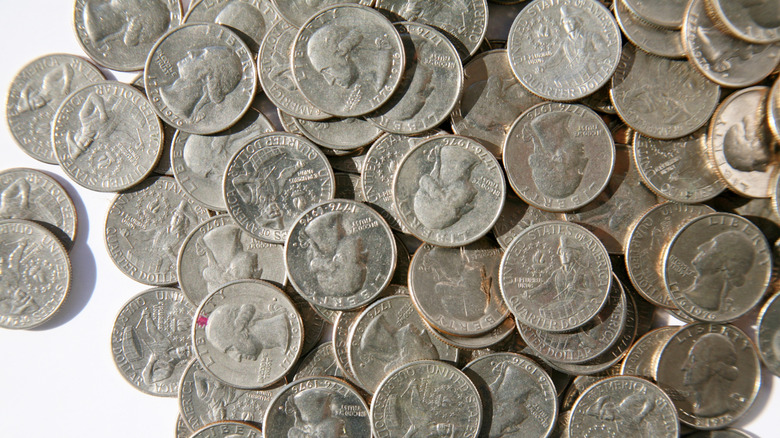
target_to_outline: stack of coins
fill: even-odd
[[[111,336],[112,354],[121,375],[146,394],[179,398],[177,437],[492,437],[677,436],[689,429],[720,430],[742,418],[759,395],[761,360],[772,373],[780,374],[780,316],[772,277],[775,245],[780,237],[780,174],[776,152],[780,134],[780,22],[773,0],[750,3],[709,0],[665,2],[576,0],[513,2],[406,0],[191,2],[186,13],[178,0],[111,2],[78,0],[73,11],[78,41],[95,64],[118,71],[142,72],[130,85],[108,80],[90,61],[71,55],[47,55],[25,66],[10,87],[6,110],[9,126],[20,147],[33,158],[55,165],[86,190],[118,193],[108,207],[104,235],[109,257],[123,274],[149,287],[120,308]],[[66,299],[71,275],[67,252],[75,235],[75,210],[65,191],[48,175],[28,168],[0,172],[0,327],[28,328],[43,324]],[[762,305],[755,340],[734,326]],[[682,327],[658,327],[657,309],[689,323]],[[489,11],[511,14],[511,29],[490,26]],[[485,39],[492,29],[506,40]]]

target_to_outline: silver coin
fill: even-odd
[[[775,375],[780,375],[780,300],[778,300],[778,293],[769,299],[763,306],[757,319],[757,341],[758,351],[764,365]]]
[[[625,358],[621,365],[620,374],[641,377],[655,382],[656,375],[656,371],[661,350],[669,340],[680,328],[676,326],[667,326],[665,327],[660,327],[649,332],[637,340],[627,353]]]
[[[293,78],[306,99],[322,111],[339,117],[353,117],[365,114],[377,109],[384,104],[399,86],[404,69],[404,47],[400,36],[391,23],[378,12],[368,7],[350,4],[342,4],[322,10],[309,18],[299,31],[292,46],[291,57]]]
[[[147,56],[155,43],[163,34],[179,25],[182,19],[182,6],[180,0],[137,0],[126,2],[120,2],[93,0],[76,0],[74,10],[74,22],[77,39],[83,50],[97,63],[112,70],[127,71],[134,71],[143,69]]]
[[[394,234],[398,256],[395,271],[392,279],[391,280],[391,284],[402,286],[406,288],[408,284],[408,273],[411,262],[411,256],[407,247],[407,244],[400,239],[398,235]]]
[[[627,1],[633,0],[619,0],[614,3],[613,10],[618,24],[629,41],[636,45],[639,48],[653,55],[671,58],[681,58],[685,57],[685,52],[682,41],[680,30],[674,29],[660,28],[649,23],[642,18],[634,14],[626,5]],[[683,3],[681,0],[676,3]]]
[[[549,102],[537,105],[528,110],[517,119],[508,132],[504,146],[503,160],[509,182],[517,195],[532,206],[549,211],[569,211],[584,206],[597,197],[609,182],[615,162],[615,144],[609,129],[597,114],[586,106]]]
[[[610,11],[596,0],[563,0],[554,4],[541,0],[535,0],[518,14],[509,33],[507,48],[512,69],[519,81],[531,92],[543,98],[558,101],[573,101],[594,93],[606,83],[616,70],[621,57],[621,41],[620,30]]]
[[[13,168],[0,171],[0,219],[16,219],[29,220],[44,226],[56,236],[64,245],[68,249],[72,248],[77,233],[77,219],[76,208],[68,193],[54,178],[39,170],[24,168]]]
[[[665,249],[678,230],[689,221],[705,214],[716,212],[711,208],[704,205],[688,205],[669,202],[655,206],[648,211],[636,222],[627,241],[625,262],[629,278],[639,294],[648,301],[659,307],[670,308],[676,307],[665,285],[662,268]]]
[[[349,334],[354,322],[360,315],[361,311],[342,311],[337,315],[333,324],[332,341],[333,352],[335,357],[335,361],[340,371],[346,380],[359,384],[353,374],[349,360],[348,350],[349,340]],[[408,294],[408,289],[405,293]]]
[[[335,190],[334,174],[326,158],[315,145],[304,138],[294,134],[277,132],[263,135],[243,147],[232,157],[225,173],[223,190],[228,212],[243,230],[262,240],[273,243],[283,243],[296,218],[312,205],[332,198]]]
[[[176,427],[176,431],[175,438],[189,438],[192,432],[186,425],[180,414],[177,417]]]
[[[306,437],[340,437],[369,438],[371,434],[371,427],[368,415],[369,407],[358,392],[353,387],[338,379],[325,377],[312,377],[288,384],[272,401],[265,415],[263,437],[270,438],[287,437],[291,438]]]
[[[162,123],[163,131],[163,143],[161,156],[157,164],[153,170],[154,173],[167,176],[174,176],[171,161],[171,146],[176,133],[176,129],[166,123]],[[145,91],[142,72],[129,84],[145,94]]]
[[[394,23],[404,43],[404,52],[406,57],[404,74],[398,88],[386,103],[376,111],[368,115],[367,119],[386,132],[409,135],[422,133],[439,125],[449,116],[460,97],[464,78],[463,69],[457,50],[444,35],[430,26],[412,22]]]
[[[630,43],[623,47],[620,63],[612,79],[610,95],[618,114],[624,122],[637,131],[650,137],[664,139],[679,138],[694,132],[707,123],[717,104],[720,93],[720,87],[708,80],[686,60],[675,60],[649,55],[642,51],[637,51]]]
[[[326,330],[326,320],[320,313],[319,309],[315,309],[312,305],[297,293],[292,286],[288,283],[284,289],[285,292],[292,301],[302,318],[304,326],[304,335],[303,344],[301,348],[301,353],[304,354],[310,351],[318,344],[323,334]]]
[[[313,205],[299,217],[291,229],[285,245],[285,263],[290,281],[300,295],[315,305],[337,310],[355,309],[372,302],[389,283],[394,271],[397,256],[395,242],[392,232],[381,216],[365,204],[343,199],[337,199]]]
[[[579,100],[577,102],[587,106],[595,111],[611,115],[615,115],[617,114],[613,104],[610,98],[610,84],[607,83],[594,93]]]
[[[771,0],[744,3],[719,0],[705,0],[707,11],[710,16],[714,16],[718,23],[722,27],[729,33],[743,40],[758,44],[763,44],[780,42],[780,16],[778,16],[777,4]]]
[[[653,191],[670,200],[683,203],[694,203],[703,202],[713,198],[725,190],[725,185],[720,179],[707,154],[707,134],[704,128],[693,134],[676,140],[657,140],[635,133],[633,139],[633,156],[642,181]]]
[[[293,380],[298,381],[306,378],[315,377],[332,377],[344,379],[344,375],[337,364],[334,351],[334,347],[332,342],[326,342],[319,345],[299,361]]]
[[[621,2],[625,2],[625,6],[633,13],[650,24],[664,28],[675,29],[679,29],[682,25],[685,8],[688,2],[685,0],[618,0]]]
[[[524,356],[513,353],[497,353],[480,357],[464,366],[463,371],[475,384],[480,393],[483,406],[482,432],[478,435],[483,438],[520,436],[531,438],[536,437],[543,438],[548,436],[553,428],[557,414],[557,400],[555,387],[551,379],[541,367]]]
[[[514,194],[508,193],[502,212],[493,228],[493,232],[499,244],[502,248],[506,249],[514,238],[527,228],[534,224],[548,221],[557,220],[561,221],[565,220],[565,215],[561,213],[557,213],[540,210],[527,204],[515,196]]]
[[[177,27],[159,39],[149,54],[144,73],[145,90],[156,112],[165,122],[180,130],[194,134],[209,134],[222,131],[235,124],[248,109],[253,100],[257,83],[257,76],[251,52],[241,38],[228,28],[217,24],[195,23]]]
[[[51,318],[60,308],[68,295],[72,279],[71,265],[66,249],[56,236],[39,224],[19,219],[0,220],[0,327],[10,329],[27,329],[39,326]]]
[[[674,438],[679,436],[679,426],[675,406],[670,398],[661,388],[641,378],[628,376],[614,376],[597,382],[582,393],[573,407],[569,425],[569,434],[573,437],[609,437],[650,436],[656,438]]]
[[[113,81],[107,81],[88,85],[70,94],[61,104],[52,123],[51,139],[56,158],[64,172],[75,182],[89,189],[97,191],[120,191],[141,182],[155,167],[162,153],[162,126],[152,107],[144,95],[132,86]]]
[[[223,178],[230,159],[237,151],[260,135],[274,131],[274,127],[268,119],[257,110],[251,109],[238,123],[226,131],[212,135],[199,135],[177,130],[172,142],[171,161],[174,176],[184,191],[196,201],[212,210],[225,211],[226,207],[223,195]]]
[[[684,46],[687,55],[693,65],[711,81],[726,87],[743,87],[757,83],[772,73],[780,60],[780,44],[752,44],[724,33],[706,12],[706,0],[692,0],[686,11],[684,24],[682,29]]]
[[[594,384],[606,378],[615,376],[619,370],[617,370],[613,367],[600,374],[592,375],[581,375],[574,378],[566,391],[561,402],[561,410],[570,412],[576,401],[584,391]]]
[[[208,425],[194,432],[190,438],[260,438],[263,436],[261,430],[255,427],[242,422],[232,421],[223,421]]]
[[[357,4],[371,7],[375,0],[270,0],[273,4],[275,8],[288,24],[296,28],[302,27],[307,20],[318,12],[329,7],[339,4]]]
[[[488,10],[486,0],[458,0],[454,1],[432,0],[376,0],[375,7],[380,10],[388,11],[404,20],[422,23],[435,27],[446,35],[458,50],[464,60],[476,52],[484,40],[488,25]]]
[[[474,358],[473,351],[483,351],[487,349],[495,349],[500,352],[502,347],[517,334],[515,322],[512,318],[507,318],[497,327],[483,334],[475,336],[458,336],[438,331],[434,328],[425,320],[423,321],[430,334],[432,334],[439,340],[450,346],[472,353],[471,359]]]
[[[401,223],[413,235],[421,240],[434,245],[452,247],[462,246],[475,241],[489,232],[497,220],[502,209],[506,195],[506,185],[500,165],[493,155],[476,141],[465,137],[450,135],[441,135],[427,140],[405,155],[397,167],[393,182],[393,199]]]
[[[9,88],[6,104],[6,117],[10,132],[22,150],[35,159],[50,164],[57,164],[51,140],[52,123],[57,109],[61,103],[71,92],[91,83],[104,81],[105,77],[99,69],[84,59],[76,56],[65,54],[54,54],[41,57],[27,64],[14,78]]]
[[[169,285],[177,282],[176,264],[180,247],[188,234],[200,223],[208,218],[207,210],[189,200],[174,179],[170,177],[155,177],[147,180],[141,185],[129,191],[121,193],[115,197],[108,210],[105,226],[105,241],[109,256],[120,271],[131,278],[144,284],[157,285]]]
[[[594,235],[580,226],[566,222],[552,221],[533,225],[515,238],[505,252],[500,266],[499,281],[502,294],[517,321],[536,329],[559,332],[572,330],[585,324],[599,312],[606,302],[611,289],[612,277],[611,265],[606,249]]]
[[[121,375],[138,390],[151,395],[176,398],[181,378],[190,360],[192,347],[191,328],[195,309],[186,299],[180,290],[172,288],[151,288],[137,295],[128,301],[121,309],[114,323],[111,336],[111,350],[114,361]]]
[[[774,84],[771,89],[767,102],[767,111],[768,123],[776,141],[780,142],[780,78],[775,80]]]
[[[746,219],[729,213],[712,213],[690,221],[673,237],[666,250],[663,265],[664,281],[676,306],[691,317],[708,322],[724,322],[731,321],[745,314],[761,300],[769,285],[772,267],[772,252],[761,230]]]
[[[273,244],[258,240],[239,228],[228,215],[218,215],[202,222],[188,234],[182,243],[178,255],[176,267],[180,286],[187,297],[194,305],[199,305],[204,298],[225,284],[236,280],[249,279],[266,280],[282,288],[286,282],[286,273],[283,259],[284,247],[280,244]]]
[[[204,369],[221,381],[239,389],[255,389],[266,388],[282,379],[291,369],[300,355],[303,338],[303,322],[292,301],[281,290],[267,282],[256,280],[240,280],[228,284],[215,291],[202,301],[195,314],[193,336],[195,354]]]
[[[272,398],[281,391],[282,385],[265,390],[244,390],[235,388],[216,379],[204,370],[201,364],[193,358],[183,373],[179,387],[179,395],[178,399],[180,415],[189,429],[194,431],[212,423],[223,421],[235,421],[246,422],[258,426],[262,423],[263,416]]]
[[[348,199],[360,202],[366,202],[364,201],[360,175],[349,173],[338,172],[334,173],[335,179],[335,191],[334,198]]]
[[[355,174],[359,175],[363,166],[364,161],[366,157],[366,153],[367,149],[363,148],[354,151],[350,151],[349,155],[332,156],[328,155],[327,157],[334,171]],[[325,148],[322,148],[324,153]]]
[[[453,132],[476,139],[499,159],[502,155],[505,140],[510,128],[519,115],[531,107],[542,102],[542,99],[534,95],[518,82],[511,69],[506,49],[498,49],[485,52],[473,57],[464,68],[465,77],[462,96],[452,112],[451,119]]]
[[[415,310],[410,298],[402,295],[381,299],[365,309],[354,323],[349,335],[348,344],[349,361],[353,375],[363,388],[373,394],[384,377],[405,364],[420,360],[439,360],[456,363],[458,356],[457,349],[442,342],[428,333],[422,319]]]
[[[503,252],[499,246],[484,238],[466,246],[455,248],[446,248],[425,244],[416,251],[409,270],[409,287],[412,300],[420,315],[436,330],[455,336],[476,336],[484,334],[499,326],[509,316],[509,310],[502,299],[498,283],[498,273],[501,257]]]
[[[734,422],[744,415],[756,399],[760,385],[760,362],[752,341],[740,329],[728,324],[695,323],[685,326],[672,337],[661,352],[657,372],[658,385],[671,396],[677,408],[680,421],[698,429],[718,429]]]
[[[350,151],[369,145],[382,135],[383,131],[372,123],[361,118],[333,118],[319,121],[302,119],[293,117],[293,122],[300,133],[319,145],[331,149],[335,152]]]
[[[432,360],[422,360],[410,363],[394,371],[381,382],[372,401],[370,416],[373,435],[378,438],[432,437],[475,438],[479,435],[483,414],[483,408],[477,388],[465,374],[456,368],[445,363]]]
[[[270,0],[192,0],[184,19],[184,23],[215,23],[228,27],[245,41],[252,52],[257,53],[266,34],[280,18]]]
[[[292,76],[291,60],[291,52],[293,41],[298,30],[281,19],[269,29],[261,46],[257,61],[259,79],[266,96],[282,111],[292,116],[303,118],[309,120],[320,120],[332,117],[321,111],[306,100],[298,88]]]

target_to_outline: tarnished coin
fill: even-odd
[[[195,308],[187,300],[180,290],[172,288],[151,288],[135,296],[122,307],[114,323],[111,338],[111,346],[113,359],[122,376],[138,390],[151,395],[169,397],[176,397],[181,379],[191,357],[192,340],[191,329]]]
[[[752,44],[723,32],[710,17],[707,13],[704,0],[691,0],[685,15],[685,20],[682,30],[683,45],[692,64],[711,81],[727,87],[743,87],[757,83],[773,72],[780,59],[780,44]],[[740,1],[734,4],[744,5]]]
[[[451,365],[433,360],[422,360],[407,364],[386,377],[380,384],[372,401],[370,416],[373,435],[378,438],[429,437],[475,438],[479,435],[483,417],[483,408],[478,390],[472,381],[462,372]]]
[[[228,212],[241,228],[259,239],[273,243],[283,243],[296,218],[312,205],[333,198],[335,184],[333,172],[324,154],[313,144],[301,136],[280,132],[262,135],[243,147],[230,160],[224,178],[224,196]]]
[[[706,78],[686,60],[676,60],[654,56],[635,49],[631,44],[626,44],[623,49],[618,68],[612,78],[610,96],[621,119],[632,128],[641,133],[650,137],[664,139],[671,139],[685,136],[694,132],[707,123],[717,105],[720,94],[720,87]]]
[[[349,200],[337,199],[315,205],[303,213],[292,226],[285,245],[285,263],[290,281],[300,295],[315,305],[337,310],[348,310],[363,306],[374,300],[389,283],[394,271],[396,260],[396,247],[392,231],[379,214],[364,204]]]
[[[164,121],[180,130],[194,134],[209,134],[222,131],[235,124],[248,109],[253,100],[257,82],[257,76],[252,55],[249,49],[239,36],[226,27],[217,24],[195,23],[177,27],[159,39],[150,53],[144,71],[145,89],[156,112]]]
[[[56,158],[64,172],[75,182],[89,189],[97,191],[120,191],[141,182],[154,169],[162,153],[162,126],[152,107],[144,95],[132,86],[113,81],[107,81],[88,85],[70,94],[59,107],[52,123],[51,139]]]
[[[404,70],[404,47],[400,36],[391,23],[377,11],[364,6],[349,4],[341,4],[321,11],[310,17],[298,32],[291,50],[291,58],[293,78],[306,99],[325,113],[343,117],[353,117],[368,113],[381,107],[398,87]]]
[[[582,393],[572,409],[572,413],[569,423],[569,434],[573,437],[635,437],[648,436],[656,438],[674,438],[679,436],[679,424],[675,407],[670,397],[659,387],[641,378],[628,376],[614,376],[600,381],[591,386]]]
[[[298,88],[292,76],[291,59],[291,48],[298,29],[292,26],[283,20],[279,20],[268,30],[258,55],[257,63],[259,75],[259,79],[266,96],[281,110],[290,115],[310,120],[319,120],[332,117],[314,106],[305,99]]]
[[[457,336],[438,331],[430,325],[427,321],[423,320],[429,332],[444,343],[459,349],[468,350],[472,352],[501,346],[517,334],[515,322],[512,318],[507,318],[497,327],[483,334],[475,336]]]
[[[257,53],[266,34],[280,18],[270,0],[223,0],[199,1],[191,1],[184,22],[189,23],[216,23],[228,27],[237,34],[245,41],[252,52]]]
[[[515,238],[505,252],[500,266],[499,281],[503,297],[518,321],[536,329],[559,332],[572,330],[585,324],[599,312],[607,300],[613,279],[610,259],[602,243],[590,232],[578,225],[559,221],[550,221],[531,226]]]
[[[662,28],[677,29],[681,28],[687,0],[618,0],[612,3],[624,3],[629,10],[648,23]]]
[[[387,11],[404,20],[422,23],[435,27],[447,36],[454,45],[460,54],[461,58],[465,59],[476,53],[483,41],[488,27],[488,9],[486,0],[459,0],[452,2],[437,0],[432,1],[422,0],[377,0],[375,7],[380,10]]]
[[[653,330],[647,333],[637,340],[627,353],[620,369],[620,374],[641,377],[655,382],[658,362],[661,351],[671,337],[679,330],[679,326],[665,326]]]
[[[423,322],[408,296],[394,296],[379,300],[364,310],[355,322],[349,334],[348,353],[352,373],[361,386],[370,393],[374,392],[383,378],[399,367],[410,362],[421,360],[439,360],[456,363],[458,354],[457,349],[442,342],[428,333]]]
[[[268,119],[257,110],[250,109],[244,117],[235,125],[229,129],[220,133],[212,135],[202,135],[192,134],[177,130],[172,142],[171,159],[174,175],[184,191],[196,201],[213,210],[225,211],[226,207],[223,195],[223,178],[230,159],[237,151],[260,135],[274,131],[274,127]]]
[[[711,120],[708,134],[709,152],[719,174],[730,189],[743,196],[755,198],[768,198],[771,193],[772,176],[779,167],[774,157],[774,140],[768,128],[765,115],[766,101],[769,90],[767,86],[756,86],[735,92],[727,97],[720,105]]]
[[[551,4],[544,0],[534,0],[518,14],[509,33],[507,48],[512,69],[515,75],[528,90],[543,98],[556,101],[573,101],[594,93],[606,83],[615,71],[621,58],[621,40],[620,29],[609,10],[596,0],[564,0]]]
[[[626,5],[627,1],[637,2],[637,0],[618,0],[613,3],[613,10],[618,24],[628,40],[641,49],[653,55],[671,58],[685,58],[685,51],[683,47],[680,30],[676,29],[661,28],[650,23],[633,13]],[[659,3],[671,3],[676,2],[684,6],[683,0],[673,0]]]
[[[326,342],[319,345],[299,361],[293,380],[296,381],[311,377],[334,377],[344,379],[345,377],[342,371],[337,365],[332,342]]]
[[[729,33],[743,40],[758,44],[764,44],[776,42],[780,42],[780,15],[778,15],[778,6],[775,1],[769,0],[746,2],[739,2],[719,0],[705,0],[707,11],[710,15],[715,17],[719,25]]]
[[[23,151],[35,159],[50,164],[57,164],[51,140],[52,123],[57,109],[61,103],[70,93],[91,83],[104,81],[105,77],[101,71],[83,58],[67,54],[54,54],[41,57],[27,64],[14,78],[9,88],[6,104],[6,117],[10,131],[17,143]]]
[[[297,29],[303,26],[307,20],[318,12],[326,8],[339,4],[357,4],[366,6],[370,6],[375,2],[372,0],[270,0],[274,7],[287,23]]]
[[[549,436],[554,425],[557,414],[557,406],[556,389],[550,377],[541,367],[524,356],[513,353],[496,353],[481,357],[469,363],[463,368],[463,372],[473,381],[480,393],[483,411],[482,431],[478,436],[485,438],[494,437],[512,437],[543,438]]]
[[[409,135],[421,133],[439,125],[449,116],[460,97],[464,78],[461,60],[456,49],[446,36],[430,26],[412,22],[405,22],[393,24],[403,40],[406,59],[404,73],[398,88],[386,103],[376,111],[366,117],[386,132]]]
[[[319,121],[302,119],[293,116],[293,122],[300,133],[312,141],[335,152],[342,152],[346,153],[370,144],[382,135],[383,131],[372,123],[362,118],[333,118]]]
[[[498,280],[498,271],[503,251],[500,247],[485,237],[466,246],[455,248],[446,248],[425,244],[416,251],[411,263],[409,274],[409,283],[410,295],[416,308],[421,315],[434,329],[454,336],[477,336],[488,332],[499,326],[509,316],[509,311],[501,296]]]
[[[190,201],[172,177],[157,177],[149,179],[139,186],[116,196],[108,210],[105,226],[105,242],[110,257],[119,270],[131,278],[144,284],[157,285],[169,285],[177,282],[176,266],[179,250],[187,235],[199,224],[209,217],[206,209]]]
[[[182,19],[182,6],[180,0],[133,0],[124,2],[93,0],[76,0],[74,10],[74,23],[78,41],[84,51],[97,63],[112,70],[127,71],[141,70],[153,45],[163,34],[179,25]]]
[[[240,280],[225,285],[207,297],[200,305],[195,314],[193,333],[195,354],[204,369],[221,381],[237,388],[244,389],[266,388],[281,379],[292,368],[299,356],[303,339],[303,322],[294,305],[284,292],[269,283],[258,280]]]
[[[371,425],[369,417],[369,407],[358,392],[351,386],[338,379],[325,377],[313,377],[296,381],[286,386],[271,402],[265,415],[263,437],[270,438],[287,437],[291,438],[306,437],[330,437],[369,438],[371,434]]]
[[[36,223],[18,219],[0,220],[0,327],[11,329],[29,329],[43,324],[57,312],[67,297],[72,279],[71,265],[65,248],[55,235]]]
[[[272,398],[281,391],[282,385],[264,390],[244,390],[235,388],[216,379],[204,370],[201,364],[193,358],[183,373],[179,387],[178,400],[180,413],[184,421],[190,430],[197,430],[209,424],[221,421],[237,421],[246,422],[258,426],[262,423],[263,416]]]
[[[223,421],[208,425],[194,432],[190,438],[260,438],[263,436],[261,430],[255,427],[242,422],[234,421]]]
[[[760,362],[752,341],[740,329],[728,324],[695,323],[683,327],[667,343],[660,355],[657,372],[658,385],[674,400],[680,421],[698,429],[719,429],[738,420],[748,410],[755,400],[760,386]]]
[[[209,294],[225,284],[236,280],[249,279],[265,280],[282,287],[286,282],[286,274],[283,257],[284,250],[283,245],[260,241],[239,228],[228,215],[218,215],[202,222],[188,234],[182,243],[178,255],[176,268],[180,286],[187,297],[194,305],[198,305]]]
[[[550,102],[534,106],[518,118],[509,130],[504,147],[503,160],[509,182],[517,195],[532,206],[549,211],[570,211],[585,205],[597,197],[610,180],[615,161],[615,144],[608,127],[596,113],[585,106]]]
[[[502,212],[493,228],[493,232],[499,244],[502,248],[506,249],[514,238],[527,228],[537,223],[556,220],[561,221],[565,220],[565,214],[550,212],[538,209],[529,205],[522,201],[513,194],[508,193]]]
[[[29,220],[44,226],[58,238],[64,245],[68,249],[72,248],[77,230],[76,207],[66,190],[52,177],[45,173],[38,170],[25,168],[12,168],[0,171],[0,219],[16,219]]]
[[[398,165],[393,182],[393,192],[394,204],[402,224],[416,237],[425,242],[440,246],[454,247],[462,246],[475,241],[489,232],[497,220],[504,203],[506,187],[502,169],[495,157],[476,141],[465,137],[450,135],[432,137],[405,155]]]
[[[760,301],[768,287],[772,268],[772,252],[761,230],[746,219],[729,213],[713,213],[690,221],[674,236],[666,250],[663,268],[665,283],[676,306],[687,314],[699,320],[711,322],[724,322],[731,321],[745,314]]]
[[[707,154],[707,132],[704,128],[691,135],[673,140],[662,140],[654,139],[635,133],[633,139],[633,155],[637,169],[643,181],[651,190],[672,201],[686,203],[704,202],[715,197],[725,189],[725,185],[720,179]]]
[[[778,298],[780,294],[776,294],[767,301],[762,308],[757,321],[757,341],[758,351],[764,365],[775,375],[780,375],[780,301]]]
[[[688,205],[670,202],[666,202],[655,207],[645,213],[635,224],[627,241],[625,262],[629,278],[639,294],[654,305],[666,308],[672,308],[676,307],[666,287],[662,268],[664,259],[664,254],[666,247],[680,228],[691,220],[703,215],[716,212],[711,208],[704,205]]]
[[[766,107],[769,127],[774,136],[776,141],[780,142],[780,78],[775,80],[775,82],[770,91]]]

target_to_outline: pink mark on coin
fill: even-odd
[[[208,321],[208,317],[200,315],[201,316],[198,316],[196,323],[198,327],[204,327],[207,325]]]

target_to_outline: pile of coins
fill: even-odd
[[[152,288],[133,297],[119,311],[110,340],[118,371],[136,388],[154,396],[179,397],[178,437],[478,437],[707,436],[741,419],[759,395],[761,363],[780,374],[780,308],[772,281],[774,243],[780,238],[780,174],[776,152],[780,128],[780,21],[775,0],[740,2],[721,0],[659,1],[535,0],[518,7],[506,41],[488,40],[488,5],[485,0],[193,1],[185,14],[178,0],[76,1],[73,17],[79,42],[95,64],[118,71],[144,71],[131,85],[107,80],[101,70],[81,57],[59,54],[36,59],[20,72],[8,91],[7,119],[20,148],[37,160],[58,165],[74,182],[90,190],[116,193],[104,223],[107,252],[121,273]],[[64,301],[72,277],[67,252],[75,235],[75,210],[64,189],[42,171],[11,168],[0,177],[0,327],[29,328],[45,323]],[[761,305],[756,340],[731,324]],[[689,323],[682,327],[653,327],[657,308]],[[726,428],[717,436],[747,436]]]

